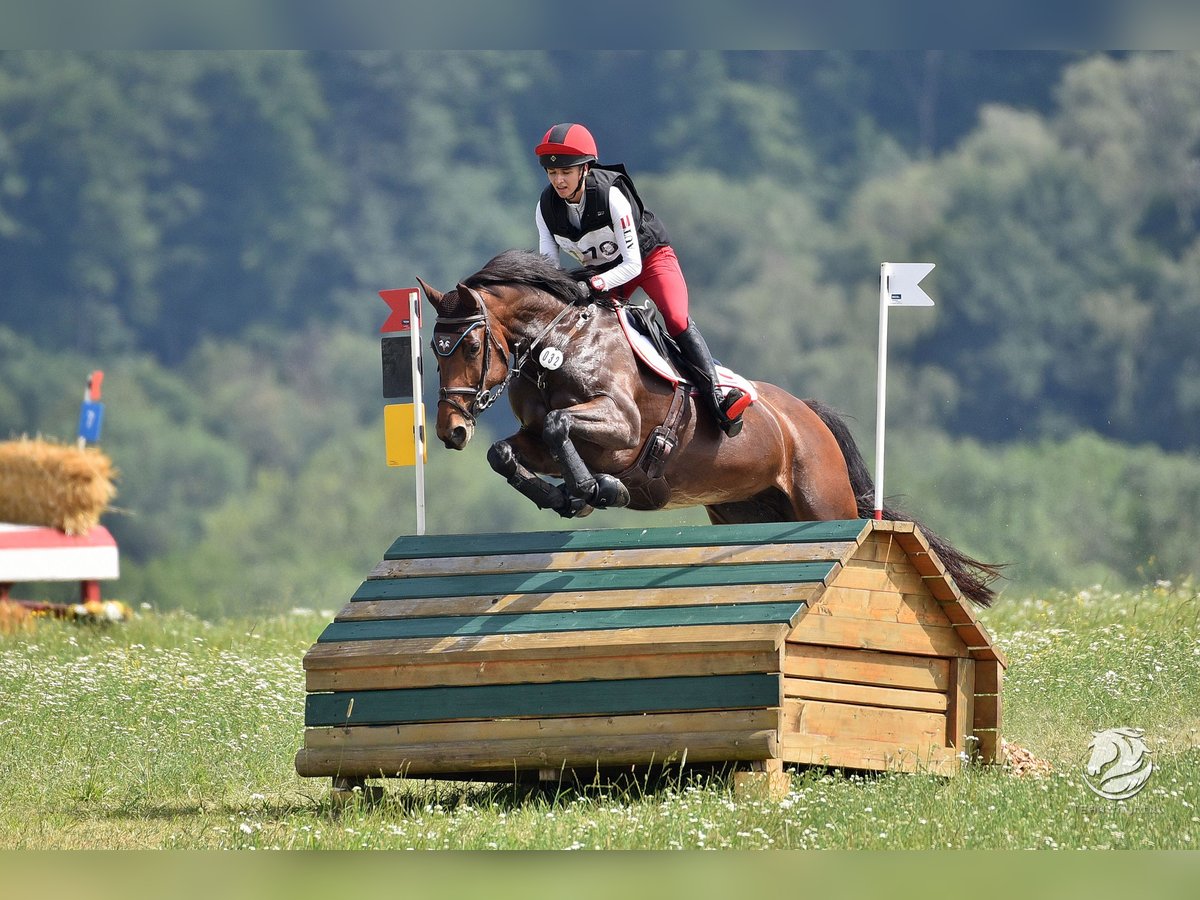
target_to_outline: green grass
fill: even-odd
[[[1005,737],[1053,765],[1046,777],[1018,777],[1003,767],[972,767],[956,778],[890,774],[866,777],[813,769],[793,773],[789,795],[776,801],[735,794],[727,778],[669,775],[653,782],[528,790],[505,785],[388,780],[380,805],[331,806],[328,779],[300,779],[291,766],[303,734],[303,654],[329,619],[315,613],[209,624],[183,614],[143,613],[127,625],[97,628],[44,620],[30,633],[0,636],[0,848],[663,849],[1198,848],[1200,835],[1200,599],[1191,583],[1117,594],[1098,589],[1035,599],[1004,599],[982,618],[1010,660],[1005,690]],[[1117,726],[1143,727],[1157,767],[1146,789],[1129,801],[1112,802],[1093,795],[1082,781],[1083,756],[1092,731]]]

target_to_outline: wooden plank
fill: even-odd
[[[813,613],[836,615],[842,615],[878,621],[941,626],[952,625],[939,604],[926,594],[913,594],[857,588],[844,586],[843,578],[839,576],[823,593],[813,599],[811,606]]]
[[[954,624],[956,632],[968,648],[990,648],[991,642],[989,637],[980,626],[975,623]]]
[[[509,740],[559,739],[565,737],[602,737],[616,734],[632,736],[711,732],[752,732],[762,730],[779,730],[779,708],[761,708],[680,713],[656,713],[625,716],[601,716],[523,719],[489,719],[461,722],[439,722],[395,725],[309,728],[304,731],[304,747],[311,749],[364,749],[393,746],[461,741],[476,743]]]
[[[975,698],[973,728],[977,740],[981,761],[991,764],[1002,762],[1002,727],[1004,664],[1002,660],[991,661],[977,660],[976,665]]]
[[[467,557],[500,554],[548,553],[564,551],[734,545],[857,540],[871,525],[866,519],[820,522],[764,523],[744,525],[695,526],[504,533],[445,535],[408,535],[397,538],[385,554],[386,559],[440,557]]]
[[[779,758],[748,762],[733,772],[733,793],[735,798],[749,802],[777,802],[787,797],[791,790],[791,775],[783,770],[783,762]]]
[[[418,664],[308,670],[305,689],[310,692],[387,689],[461,685],[543,683],[554,681],[604,680],[623,678],[645,678],[739,674],[778,671],[779,652],[772,650],[759,652],[707,653],[665,653],[574,658],[509,658],[479,662],[458,660],[450,663],[427,657]]]
[[[888,623],[856,618],[815,614],[810,612],[801,616],[788,636],[788,643],[817,644],[920,655],[950,657],[967,655],[966,647],[953,628],[914,624]]]
[[[560,592],[551,594],[516,594],[497,597],[450,597],[373,601],[351,601],[336,616],[336,621],[444,616],[469,616],[505,613],[571,611],[591,609],[609,609],[789,602],[805,603],[824,588],[819,584],[745,585],[734,590],[727,588],[663,588],[653,590]]]
[[[614,734],[569,738],[476,742],[461,741],[407,745],[356,750],[299,750],[294,765],[301,776],[388,776],[419,777],[442,773],[495,772],[509,776],[518,771],[655,764],[741,761],[767,759],[779,755],[778,734],[773,730],[634,735]]]
[[[946,713],[948,705],[947,695],[926,691],[919,691],[872,685],[855,684],[789,677],[784,679],[784,693],[787,698],[826,701],[887,708],[905,709]]]
[[[911,564],[921,575],[938,577],[948,581],[952,581],[943,563],[930,547],[923,533],[914,530],[911,534],[896,535],[897,542],[905,552]]]
[[[974,699],[974,709],[972,721],[972,728],[999,728],[1001,701],[1000,695],[976,695]]]
[[[968,624],[979,624],[973,614],[955,599],[942,599],[935,596],[932,590],[930,595],[934,601],[939,604],[945,616],[950,623],[955,625]]]
[[[778,678],[767,673],[723,676],[632,679],[522,685],[491,685],[307,694],[305,708],[305,727],[490,718],[625,714],[629,713],[776,706],[779,693]]]
[[[490,574],[575,569],[603,569],[615,566],[642,567],[744,564],[758,562],[793,562],[841,559],[858,546],[852,541],[822,541],[809,543],[773,543],[750,545],[691,546],[660,548],[624,548],[546,553],[502,554],[462,557],[442,557],[382,560],[372,571],[369,578],[423,577],[441,575]]]
[[[357,666],[421,664],[432,654],[445,661],[457,659],[480,662],[491,659],[529,657],[564,657],[577,658],[612,655],[614,651],[623,653],[666,652],[723,652],[739,650],[757,651],[780,648],[788,628],[784,625],[697,626],[580,632],[568,632],[370,641],[337,642],[313,645],[303,657],[305,670]]]
[[[725,625],[791,623],[805,606],[800,601],[720,606],[651,607],[639,609],[608,609],[559,612],[502,614],[483,616],[444,616],[415,619],[396,619],[334,622],[327,626],[318,638],[318,643],[430,637],[469,637],[490,634],[509,634],[539,632],[585,631],[705,625]]]
[[[962,765],[952,750],[932,745],[913,744],[904,746],[866,739],[836,738],[819,735],[785,735],[780,752],[784,762],[841,768],[933,774],[947,776],[957,773]]]
[[[990,661],[978,660],[976,666],[976,694],[998,694],[1001,690],[1003,675],[1003,668],[998,661]]]
[[[949,702],[946,718],[947,728],[946,743],[962,753],[970,754],[973,750],[968,744],[967,737],[971,735],[973,730],[975,691],[974,679],[975,673],[975,663],[972,659],[956,658],[950,661],[952,688],[948,694]]]
[[[930,548],[926,539],[919,529],[915,529],[911,535],[898,535],[897,539],[908,553],[910,560],[922,576],[932,596],[948,608],[952,604],[958,607],[958,613],[954,618],[956,624],[962,624],[958,621],[963,615],[974,623],[984,643],[978,643],[980,636],[967,635],[968,643],[974,647],[987,648],[973,650],[970,655],[976,659],[994,659],[1007,667],[1007,659],[999,648],[995,646],[983,625],[978,620],[971,604],[960,591],[957,585],[947,572],[942,562]]]
[[[871,533],[863,539],[851,557],[856,560],[871,561],[886,563],[891,562],[896,563],[904,561],[907,557],[891,533]]]
[[[891,709],[821,701],[787,698],[782,707],[782,729],[785,736],[797,734],[826,736],[839,739],[860,739],[882,741],[898,747],[926,746],[946,746],[946,715],[933,712]]]
[[[872,531],[878,532],[911,533],[915,531],[915,524],[910,521],[878,520],[871,520]]]
[[[1001,761],[1000,757],[1001,738],[998,729],[980,729],[974,733],[976,737],[980,761],[985,764],[996,764]]]
[[[886,567],[876,568],[862,561],[852,560],[843,569],[834,583],[841,587],[900,593],[919,594],[926,592],[925,583],[920,575],[897,573]]]
[[[355,601],[462,596],[497,597],[517,593],[554,593],[568,591],[638,589],[653,590],[666,587],[697,587],[820,582],[829,574],[834,563],[812,561],[793,563],[757,563],[684,567],[620,567],[603,570],[550,571],[367,580],[361,585],[351,598]]]
[[[814,645],[787,644],[782,671],[788,676],[853,683],[887,685],[900,688],[945,693],[949,687],[949,660],[936,657],[910,655]]]

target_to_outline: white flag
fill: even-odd
[[[933,263],[883,263],[881,267],[881,295],[889,306],[933,306],[934,302],[919,286],[920,281],[936,267]]]

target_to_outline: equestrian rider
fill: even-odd
[[[540,252],[557,265],[563,250],[583,266],[589,278],[580,284],[586,295],[612,294],[625,303],[639,286],[650,297],[662,315],[669,335],[675,340],[696,375],[701,396],[725,434],[735,437],[742,428],[741,414],[751,399],[736,387],[725,393],[718,387],[713,359],[704,339],[688,312],[688,289],[663,223],[642,203],[622,164],[599,165],[596,143],[588,129],[577,123],[560,123],[550,128],[534,150],[549,179],[535,211]]]

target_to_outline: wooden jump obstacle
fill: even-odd
[[[918,529],[908,522],[854,521],[401,537],[306,654],[305,733],[294,765],[301,776],[329,776],[342,788],[376,777],[512,780],[551,779],[666,764],[721,764],[778,775],[785,764],[952,774],[970,757],[993,763],[999,751],[1003,658]]]

